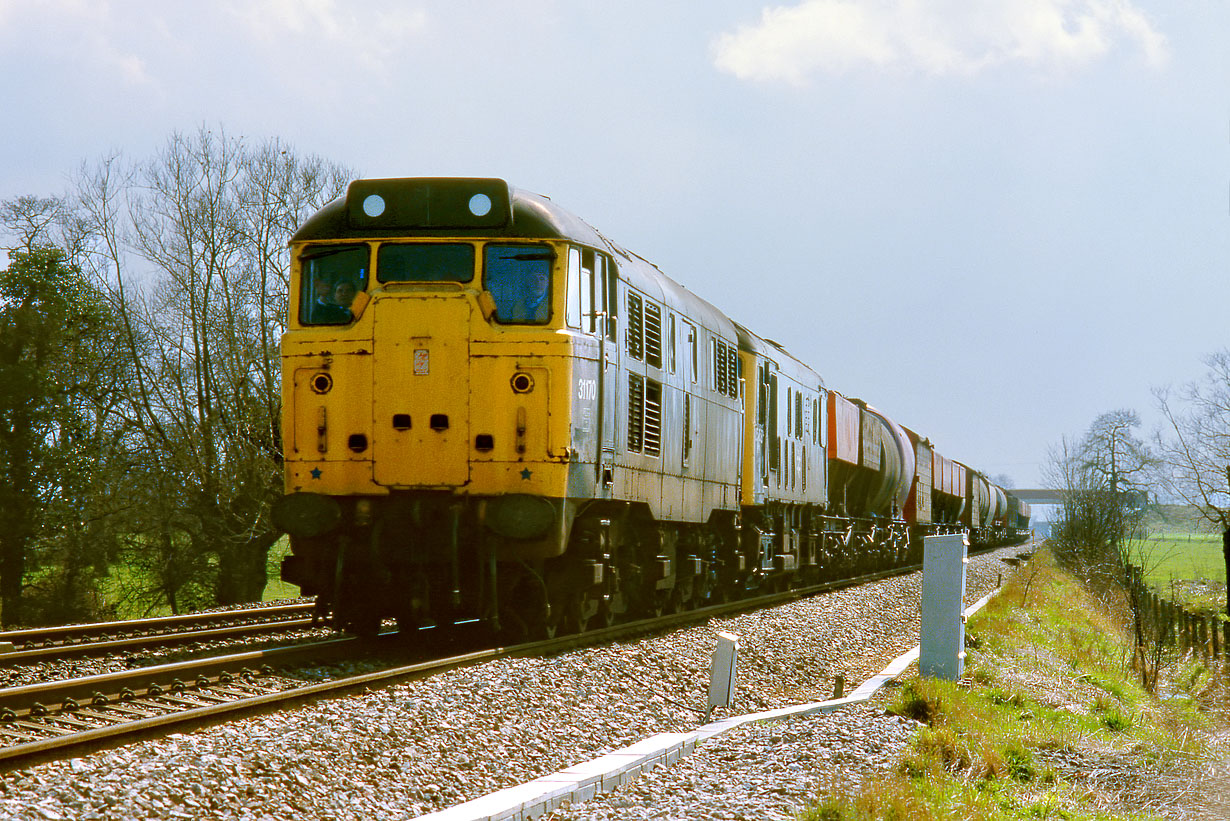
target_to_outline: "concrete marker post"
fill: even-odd
[[[963,533],[938,536],[927,536],[924,540],[924,568],[919,666],[921,675],[955,681],[959,680],[963,672],[965,623],[963,612],[963,601],[965,592],[968,542]]]
[[[720,706],[725,707],[730,705],[734,700],[738,648],[738,637],[731,633],[717,632],[718,642],[712,659],[707,716],[711,716],[714,708]]]

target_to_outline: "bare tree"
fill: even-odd
[[[1051,541],[1057,559],[1080,574],[1094,590],[1116,590],[1128,604],[1133,626],[1133,654],[1144,684],[1148,687],[1157,677],[1148,652],[1156,627],[1150,621],[1150,611],[1139,579],[1157,563],[1147,548],[1143,500],[1148,494],[1147,481],[1156,462],[1151,451],[1133,430],[1141,424],[1135,411],[1119,410],[1099,415],[1079,441],[1064,438],[1051,451],[1044,477],[1048,484],[1063,491],[1063,503]]]
[[[1131,489],[1142,490],[1147,488],[1156,459],[1145,442],[1133,432],[1141,425],[1139,416],[1134,410],[1120,409],[1100,414],[1091,425],[1081,443],[1083,463],[1095,485],[1115,493]]]
[[[1,247],[11,255],[18,252],[30,254],[39,249],[54,247],[60,250],[69,266],[82,267],[82,253],[85,235],[80,224],[69,203],[62,197],[42,197],[27,195],[0,202],[0,226],[9,240],[9,244]]]
[[[1204,358],[1207,370],[1201,379],[1188,383],[1175,392],[1168,388],[1156,389],[1154,393],[1169,428],[1157,437],[1156,446],[1166,466],[1163,476],[1164,486],[1169,493],[1180,498],[1199,511],[1201,517],[1222,531],[1224,563],[1230,581],[1230,350],[1221,350]],[[1230,585],[1228,585],[1226,611],[1230,613]]]
[[[98,583],[112,561],[125,563],[120,594],[126,607],[151,610],[167,604],[173,609],[258,599],[266,583],[267,553],[278,537],[267,513],[281,489],[279,340],[285,329],[290,271],[286,240],[307,215],[342,193],[351,173],[317,157],[301,157],[277,139],[256,146],[204,126],[191,134],[172,134],[156,157],[132,164],[116,152],[80,169],[73,197],[23,197],[0,204],[0,231],[17,266],[2,273],[7,295],[0,303],[0,366],[8,392],[0,403],[0,524],[5,556],[0,592],[6,619],[20,619],[23,603],[35,618],[58,601],[98,599]],[[54,321],[89,306],[104,332],[85,339],[86,325]],[[22,401],[14,380],[27,375],[26,388],[61,392],[44,402]],[[22,304],[32,298],[56,310],[33,313]]]
[[[12,239],[12,243],[4,247],[6,251],[31,253],[37,248],[58,245],[55,241],[56,227],[64,217],[64,205],[62,199],[55,197],[39,197],[26,195],[0,203],[0,223]]]
[[[299,159],[289,147],[275,140],[251,149],[241,140],[203,127],[192,135],[173,134],[155,158],[128,169],[113,155],[79,176],[80,223],[90,228],[89,261],[106,280],[125,327],[126,346],[136,364],[130,402],[132,476],[141,478],[143,505],[126,556],[143,571],[126,595],[144,607],[165,601],[174,609],[210,598],[222,604],[258,599],[266,583],[267,553],[279,536],[267,518],[269,505],[280,491],[281,471],[279,339],[284,330],[289,273],[285,243],[294,227],[314,210],[341,193],[348,176],[344,169],[315,158]]]

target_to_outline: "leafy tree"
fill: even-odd
[[[98,291],[60,249],[35,245],[28,250],[14,250],[9,267],[0,273],[0,437],[0,612],[6,625],[22,624],[30,617],[57,619],[78,615],[94,590],[94,580],[106,571],[112,536],[106,524],[113,504],[101,480],[113,465],[114,445],[119,435],[113,414],[122,367],[115,362],[115,320]],[[25,595],[29,586],[41,591],[42,613],[27,613]]]

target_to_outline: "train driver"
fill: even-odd
[[[333,289],[331,303],[318,303],[313,314],[314,321],[329,324],[349,323],[352,319],[352,314],[350,308],[357,292],[355,284],[348,279],[340,279]]]
[[[309,312],[312,322],[329,321],[327,317],[333,312],[335,305],[332,299],[333,284],[329,278],[319,274],[313,282],[314,299]]]
[[[550,318],[551,254],[538,247],[489,248],[486,284],[496,303],[496,319],[502,323],[544,323]]]
[[[549,269],[545,266],[533,266],[522,282],[520,300],[514,305],[514,313],[521,321],[530,322],[544,322],[548,319],[549,311],[549,290],[550,280]]]

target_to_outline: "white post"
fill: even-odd
[[[738,646],[738,636],[724,632],[717,632],[718,642],[712,659],[708,714],[712,714],[713,709],[718,706],[729,706],[734,699]]]
[[[922,675],[954,681],[960,679],[963,671],[965,622],[963,614],[968,543],[963,533],[939,536],[926,536],[924,542],[924,569],[919,667]]]

